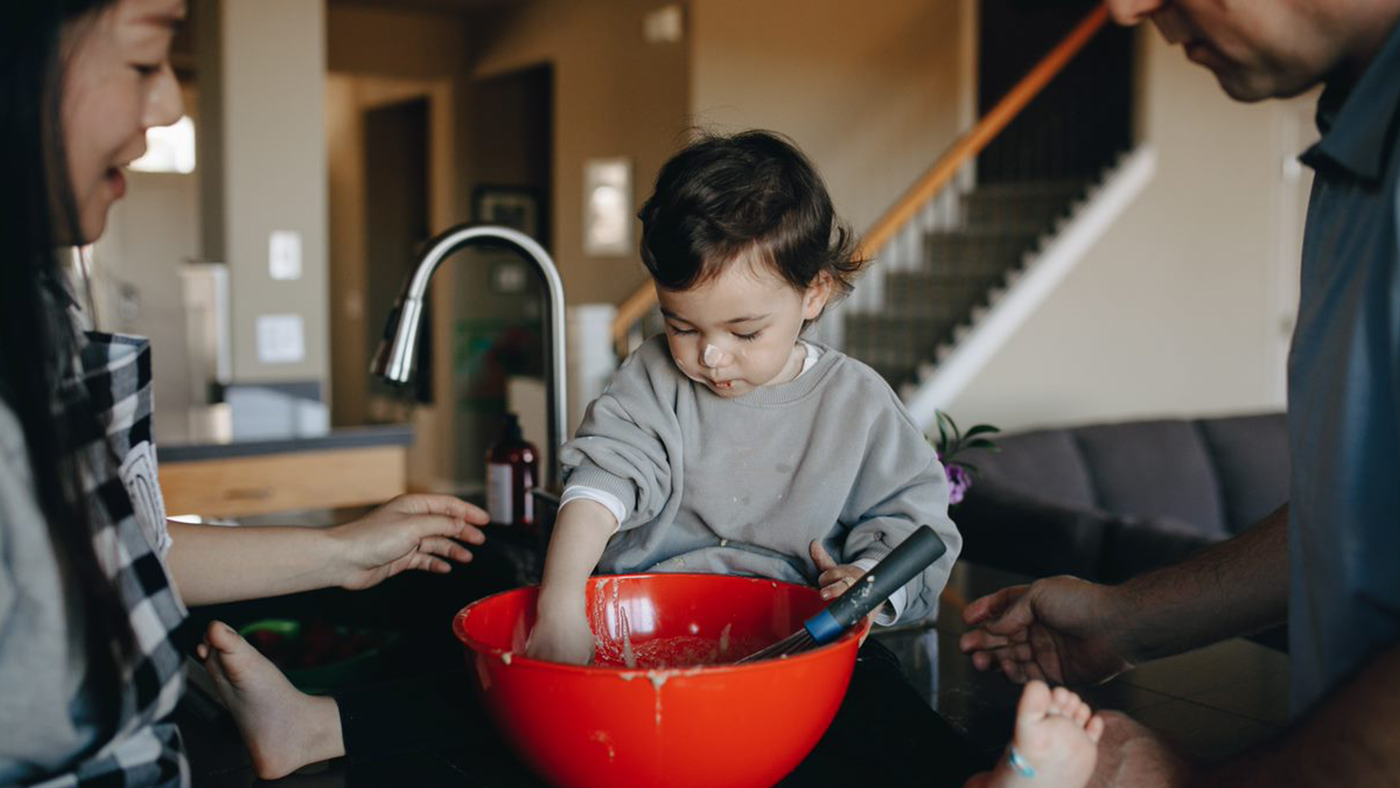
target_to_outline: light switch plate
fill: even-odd
[[[259,362],[267,364],[303,362],[305,356],[303,320],[299,314],[280,314],[278,315],[262,315],[257,318],[257,345]]]
[[[273,280],[287,281],[300,279],[302,275],[302,252],[301,233],[294,231],[278,230],[271,233],[269,243],[269,272]]]

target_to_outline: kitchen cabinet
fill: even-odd
[[[161,487],[167,513],[172,516],[192,514],[207,518],[229,518],[296,510],[336,508],[376,504],[406,492],[406,456],[412,433],[405,425],[337,430],[320,437],[162,447],[158,448]]]

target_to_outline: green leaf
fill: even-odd
[[[990,434],[999,433],[1000,429],[991,425],[985,424],[979,424],[968,430],[964,437],[969,438],[983,434]]]
[[[944,424],[947,415],[940,411],[936,411],[936,421],[939,433],[938,451],[946,457],[948,456],[949,452],[947,433]]]
[[[985,439],[976,439],[971,441],[967,444],[967,448],[980,448],[995,452],[1000,451],[1000,448],[990,441]]]

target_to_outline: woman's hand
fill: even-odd
[[[360,519],[327,530],[327,534],[336,545],[338,585],[348,589],[357,590],[371,587],[407,569],[444,573],[451,571],[450,561],[468,563],[474,556],[460,542],[476,545],[484,543],[485,537],[479,527],[489,523],[489,516],[479,508],[452,496],[415,494],[398,496]]]

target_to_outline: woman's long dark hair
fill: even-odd
[[[0,189],[0,363],[0,396],[22,425],[35,491],[64,573],[80,592],[90,689],[105,725],[116,723],[120,659],[134,650],[134,633],[117,591],[99,564],[91,530],[97,514],[83,491],[82,444],[103,434],[83,393],[65,389],[64,382],[72,377],[78,347],[76,329],[54,289],[63,283],[58,247],[80,237],[78,214],[70,185],[60,112],[64,65],[62,30],[111,4],[112,0],[9,0],[0,29],[0,169],[7,181]],[[59,402],[79,398],[67,409],[77,417],[59,418]]]

